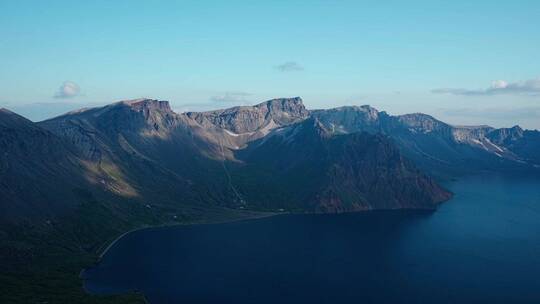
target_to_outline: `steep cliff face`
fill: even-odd
[[[124,101],[99,108],[88,109],[72,112],[38,124],[70,143],[88,166],[95,183],[116,195],[134,200],[165,204],[174,204],[180,201],[184,204],[217,205],[238,207],[238,194],[229,181],[229,176],[224,161],[239,162],[234,157],[234,151],[249,142],[262,137],[275,128],[303,120],[308,113],[299,98],[271,100],[252,107],[238,107],[215,113],[199,113],[177,114],[171,110],[168,102],[148,99]],[[237,134],[232,131],[250,131],[247,136]]]
[[[486,135],[492,142],[507,149],[526,162],[534,164],[536,167],[540,166],[540,132],[537,130],[524,130],[517,126],[510,128],[506,128],[496,129]]]
[[[31,210],[33,205],[54,206],[49,209],[69,209],[70,202],[77,202],[80,188],[89,189],[97,197],[109,197],[164,206],[189,206],[203,209],[210,206],[272,210],[282,209],[294,211],[341,212],[374,209],[413,208],[433,208],[451,195],[419,170],[440,177],[450,177],[480,170],[500,170],[540,167],[540,132],[523,130],[518,127],[507,129],[496,129],[486,126],[452,126],[422,113],[392,116],[368,106],[339,107],[334,109],[307,111],[300,98],[283,98],[270,100],[254,106],[204,112],[174,113],[166,101],[141,99],[118,102],[104,107],[78,110],[40,123],[33,123],[6,110],[0,112],[0,142],[2,149],[0,172],[3,176],[0,192],[7,204],[2,205],[3,210]],[[22,208],[11,208],[22,203]]]
[[[235,134],[253,133],[265,129],[269,131],[273,128],[297,122],[306,118],[309,114],[302,102],[301,98],[298,97],[294,98],[289,98],[275,99],[253,106],[234,107],[229,109],[204,112],[189,112],[185,114],[195,120],[204,127],[215,127],[227,130]]]
[[[331,213],[377,209],[419,208],[432,209],[450,197],[450,193],[439,186],[430,178],[421,173],[412,163],[405,159],[391,141],[383,135],[361,132],[336,136],[315,118],[310,118],[301,123],[277,130],[262,140],[252,143],[245,151],[239,152],[238,157],[246,162],[244,170],[254,175],[266,176],[266,179],[255,188],[239,186],[247,203],[259,203],[264,207],[275,206],[288,210],[292,209]]]
[[[298,97],[294,98],[287,98],[275,99],[264,102],[254,106],[245,106],[206,112],[189,112],[184,115],[197,122],[202,128],[208,132],[207,139],[224,148],[223,158],[228,159],[234,159],[233,154],[234,150],[243,149],[250,142],[256,140],[265,136],[276,128],[292,124],[301,121],[309,116],[309,112],[303,105],[301,98]]]
[[[19,209],[30,210],[35,203],[60,209],[78,200],[77,188],[89,189],[97,197],[108,197],[163,206],[187,206],[204,209],[210,206],[222,206],[245,209],[327,212],[341,212],[374,209],[413,208],[433,208],[450,195],[422,171],[440,177],[450,177],[479,170],[534,169],[540,166],[540,132],[524,130],[520,128],[496,129],[486,126],[453,126],[421,113],[392,116],[368,106],[307,111],[299,97],[270,100],[251,107],[239,107],[207,112],[174,113],[166,101],[143,99],[118,102],[104,107],[79,110],[35,124],[3,109],[0,121],[2,152],[0,167],[3,176],[17,176],[0,182],[3,197],[17,197],[10,206],[27,201],[32,202]]]
[[[40,125],[72,143],[89,164],[90,168],[99,178],[98,182],[109,191],[126,198],[169,204],[174,204],[178,201],[188,204],[206,201],[209,205],[222,198],[218,186],[222,181],[223,175],[220,163],[214,159],[221,158],[222,152],[212,136],[187,116],[174,113],[170,108],[168,102],[148,99],[124,101],[103,107],[74,112],[40,123]],[[216,191],[210,191],[216,184]]]
[[[380,112],[368,106],[361,107],[344,107],[333,109],[312,111],[312,115],[317,118],[330,130],[336,134],[345,134],[363,131],[374,134],[379,133],[384,134],[393,139],[396,144],[405,155],[412,160],[421,168],[432,174],[445,178],[470,172],[490,170],[527,170],[535,167],[534,155],[526,155],[524,151],[535,151],[540,154],[540,150],[533,145],[537,140],[532,135],[526,144],[524,140],[520,145],[526,145],[526,149],[512,148],[509,143],[497,139],[496,135],[504,129],[497,129],[487,126],[452,126],[425,114],[420,113],[392,116],[384,112]]]
[[[311,111],[311,115],[316,118],[327,128],[333,133],[337,134],[350,133],[361,131],[364,131],[374,133],[380,132],[381,128],[380,120],[385,118],[380,118],[388,115],[382,111],[382,113],[369,106],[366,105],[362,106],[346,106],[332,109],[322,110],[315,110]]]
[[[517,141],[524,137],[525,131],[520,127],[516,125],[515,127],[509,128],[494,129],[493,131],[489,133],[488,137],[495,143],[499,145],[509,145],[513,142]]]

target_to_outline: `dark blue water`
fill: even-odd
[[[388,211],[338,215],[285,215],[256,220],[224,224],[170,227],[144,230],[129,234],[112,247],[98,266],[86,272],[86,287],[90,292],[104,294],[121,292],[136,289],[142,291],[152,304],[159,303],[540,303],[540,180],[491,176],[467,178],[447,185],[456,195],[435,212]]]

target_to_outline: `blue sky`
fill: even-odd
[[[83,106],[104,104],[124,99],[147,97],[169,100],[177,111],[206,109],[256,103],[275,97],[301,96],[309,108],[324,108],[345,105],[369,104],[390,113],[424,112],[454,124],[490,124],[496,126],[522,125],[528,128],[540,128],[540,1],[83,1],[0,1],[0,105],[36,120]]]

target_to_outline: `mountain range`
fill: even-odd
[[[191,208],[221,207],[248,210],[314,212],[341,212],[380,209],[418,208],[432,209],[452,195],[437,183],[464,174],[486,171],[540,171],[540,132],[516,127],[498,129],[487,126],[453,126],[421,113],[393,116],[368,106],[352,106],[321,110],[307,110],[299,97],[270,100],[254,106],[243,106],[206,112],[174,113],[166,101],[141,99],[119,102],[102,107],[77,110],[45,121],[34,123],[6,109],[0,110],[0,175],[1,221],[12,221],[31,218],[53,217],[68,212],[89,196],[99,200],[166,206],[187,206]]]
[[[335,213],[387,209],[434,209],[453,195],[440,184],[464,175],[481,173],[540,174],[540,132],[516,127],[498,129],[487,126],[452,126],[425,114],[390,115],[368,106],[354,106],[320,110],[307,110],[300,98],[281,98],[254,105],[204,112],[175,113],[166,101],[143,99],[123,101],[100,107],[76,110],[41,122],[33,122],[6,109],[0,109],[0,303],[146,303],[138,294],[107,297],[92,296],[82,291],[79,271],[97,262],[104,248],[120,235],[133,229],[158,225],[217,222],[271,215],[282,212],[305,213]]]

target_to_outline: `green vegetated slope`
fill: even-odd
[[[29,223],[20,223],[16,225],[5,225],[0,231],[0,303],[144,303],[143,295],[137,294],[118,296],[94,296],[84,292],[79,275],[80,271],[98,261],[98,256],[112,241],[125,232],[133,229],[161,225],[218,222],[267,215],[262,213],[236,211],[225,209],[176,209],[155,205],[149,207],[139,204],[121,205],[90,200],[79,205],[75,212],[60,218]]]

